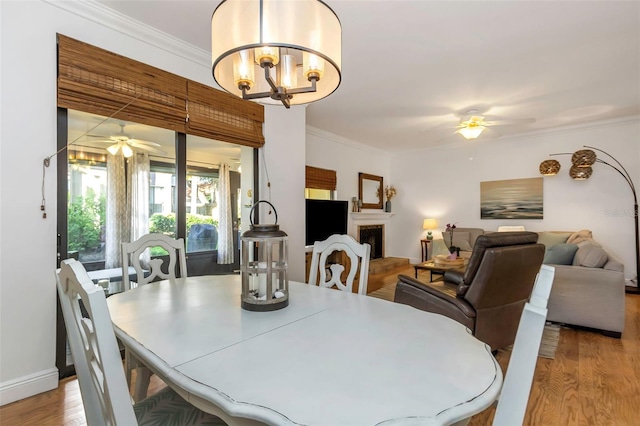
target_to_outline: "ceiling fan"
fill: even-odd
[[[495,119],[485,120],[486,117],[482,115],[475,115],[480,112],[477,110],[469,110],[461,119],[457,127],[456,133],[461,135],[468,140],[475,139],[481,135],[483,131],[490,127],[529,123],[534,123],[535,119],[533,118],[508,120],[493,120]]]
[[[94,138],[101,138],[102,140],[97,139],[89,142],[94,143],[107,143],[111,145],[106,148],[110,154],[115,155],[120,151],[122,152],[123,156],[127,158],[133,156],[134,148],[137,149],[142,150],[161,155],[166,155],[167,153],[158,148],[162,146],[158,143],[130,138],[132,137],[124,131],[125,123],[119,123],[121,129],[119,133],[110,136],[96,135],[87,135],[87,137]]]

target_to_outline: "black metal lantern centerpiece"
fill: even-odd
[[[252,311],[272,311],[287,307],[289,302],[288,269],[288,235],[279,229],[276,209],[270,202],[262,200],[254,204],[249,215],[250,221],[250,229],[241,236],[242,262],[240,269],[242,286],[241,301],[241,308]],[[254,224],[253,216],[255,208],[261,203],[266,203],[273,209],[275,216],[275,224]]]

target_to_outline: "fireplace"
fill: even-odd
[[[358,241],[361,243],[368,243],[371,247],[371,259],[375,259],[384,258],[384,225],[380,224],[375,225],[364,225],[358,226]]]

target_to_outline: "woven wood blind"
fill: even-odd
[[[262,124],[264,120],[264,107],[252,102],[248,102],[226,93],[193,81],[188,81],[188,103],[187,107],[188,113],[187,133],[233,143],[257,147],[264,145],[264,139],[262,131]]]
[[[125,57],[58,34],[58,77],[57,106],[134,122],[213,139],[254,147],[263,146],[262,124],[264,120],[264,109],[262,105],[236,98],[229,94]]]
[[[305,175],[305,187],[308,188],[329,190],[336,191],[337,179],[336,171],[309,166],[306,166]]]

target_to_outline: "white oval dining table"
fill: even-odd
[[[107,300],[116,335],[130,351],[179,394],[199,408],[217,415],[230,424],[311,425],[352,426],[363,425],[443,425],[462,423],[491,405],[498,398],[502,383],[502,372],[488,346],[471,335],[468,329],[449,318],[380,299],[290,281],[290,304],[285,309],[269,312],[251,312],[241,308],[239,275],[192,277],[161,281],[111,296]]]

